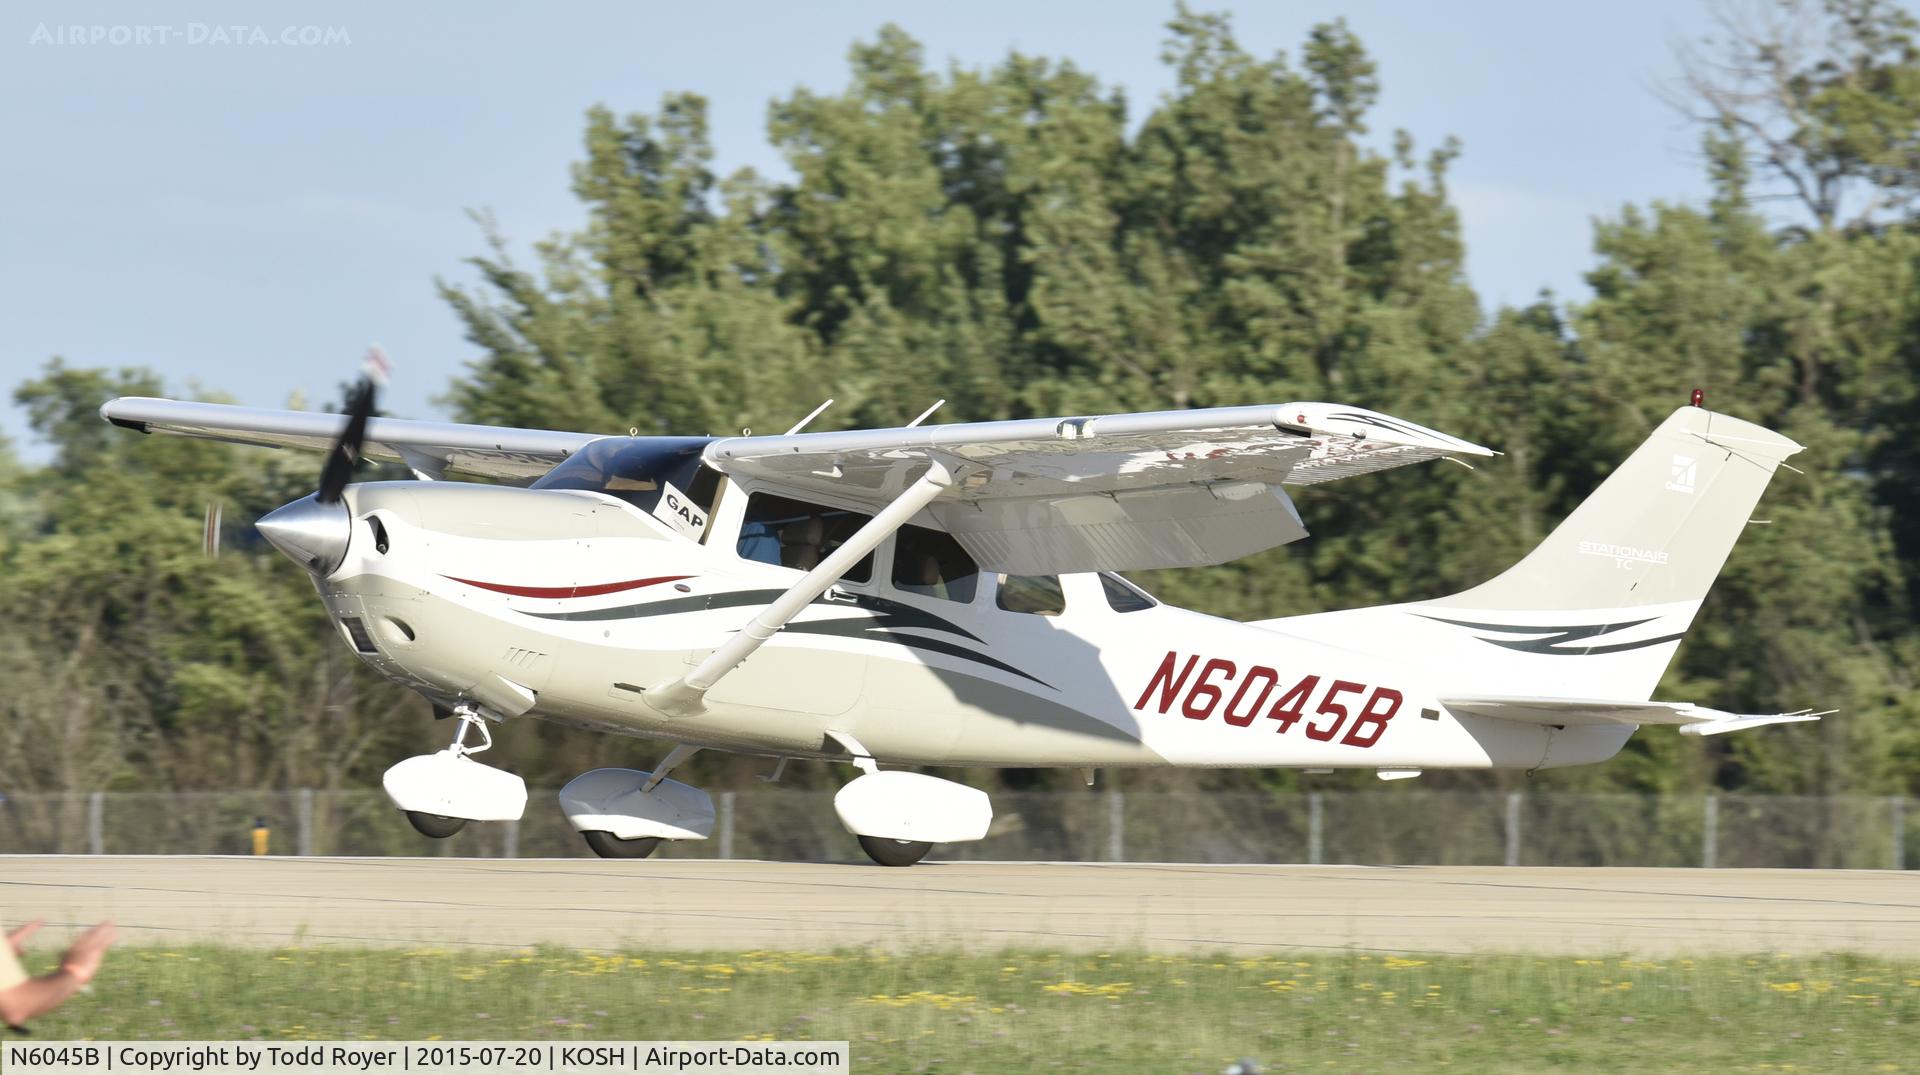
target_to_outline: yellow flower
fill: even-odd
[[[1131,982],[1118,982],[1096,985],[1075,981],[1064,981],[1042,987],[1044,992],[1065,996],[1094,996],[1114,998],[1133,992]]]

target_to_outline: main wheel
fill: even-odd
[[[857,839],[865,853],[877,864],[892,867],[905,867],[918,863],[930,852],[933,843],[922,841],[909,841],[860,835]]]
[[[587,844],[598,857],[613,859],[636,859],[648,857],[656,850],[662,841],[661,837],[647,837],[624,839],[602,830],[582,832]]]
[[[418,811],[406,811],[405,816],[413,827],[423,835],[437,839],[444,839],[457,833],[466,825],[467,819],[450,817]]]

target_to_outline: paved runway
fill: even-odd
[[[113,917],[135,943],[350,944],[517,947],[545,943],[591,948],[810,949],[878,944],[901,948],[961,943],[971,946],[1262,952],[1293,949],[1449,952],[1526,951],[1576,954],[1853,951],[1920,958],[1920,875],[1867,871],[931,863],[900,870],[861,865],[718,861],[658,861],[51,856],[0,858],[0,917],[74,923]]]

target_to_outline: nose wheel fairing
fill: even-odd
[[[383,787],[389,797],[402,811],[475,821],[514,821],[523,817],[527,796],[524,781],[516,775],[478,762],[449,750],[407,758],[388,769],[383,777]]]
[[[460,723],[453,743],[440,752],[407,758],[389,768],[383,776],[383,789],[402,812],[450,820],[481,821],[515,821],[523,817],[527,796],[524,780],[514,774],[474,761],[469,755],[491,747],[491,738],[482,719],[467,708],[456,713]],[[483,742],[477,747],[464,745],[469,730],[478,730]]]

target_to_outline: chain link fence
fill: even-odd
[[[994,796],[995,820],[987,840],[938,848],[934,857],[950,859],[1236,863],[1305,863],[1904,869],[1920,862],[1920,833],[1906,823],[1909,801],[1903,798],[1721,795],[1653,796],[1558,793],[1442,792],[1259,794],[1087,792],[1005,793]],[[257,822],[268,828],[270,854],[364,856],[582,857],[591,854],[560,813],[551,791],[531,792],[527,816],[519,822],[472,824],[452,838],[435,842],[417,834],[379,790],[262,792],[18,794],[0,800],[0,854],[248,854]],[[834,814],[831,792],[768,789],[717,794],[718,821],[711,840],[662,845],[662,857],[845,861],[861,854]]]

